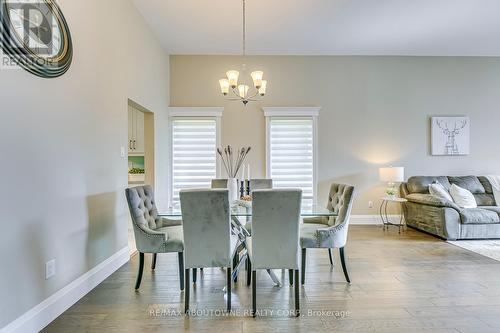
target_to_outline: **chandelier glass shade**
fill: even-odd
[[[250,101],[257,101],[259,97],[263,97],[266,93],[267,85],[267,81],[263,80],[264,72],[259,70],[251,72],[250,76],[251,76],[253,82],[253,86],[251,89],[249,85],[244,83],[238,84],[238,80],[240,76],[239,70],[230,70],[226,72],[226,78],[220,79],[219,81],[221,93],[229,98],[227,100],[233,100],[240,101],[245,105]],[[244,58],[246,54],[246,0],[243,0],[243,36],[242,40],[243,50],[242,54]],[[243,71],[245,71],[245,66],[243,63]]]
[[[267,81],[262,79],[263,75],[263,71],[255,71],[250,74],[252,78],[253,82],[253,90],[249,86],[245,84],[238,84],[239,71],[231,70],[226,73],[227,78],[221,79],[219,81],[221,92],[224,96],[232,95],[233,97],[229,98],[229,100],[238,100],[242,101],[246,105],[250,101],[257,101],[256,96],[264,96],[266,93]]]

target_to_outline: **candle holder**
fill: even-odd
[[[245,194],[245,182],[246,181],[242,180],[240,182],[240,198],[244,198],[243,197]]]
[[[247,190],[247,195],[250,195],[251,191],[250,184],[250,179],[248,179],[247,181],[247,185],[246,192]]]

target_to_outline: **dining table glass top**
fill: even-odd
[[[301,207],[301,211],[300,213],[301,217],[310,217],[323,216],[328,217],[333,216],[337,216],[338,214],[327,209],[323,206],[315,205],[307,206]],[[237,200],[231,204],[231,217],[252,217],[252,206],[251,202],[247,201]],[[182,217],[182,212],[180,206],[174,206],[158,214],[159,217]]]

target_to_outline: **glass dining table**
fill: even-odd
[[[251,201],[236,200],[231,205],[231,228],[233,235],[237,237],[237,243],[233,252],[233,280],[237,280],[239,271],[248,258],[246,242],[246,238],[251,236],[250,232],[244,227],[251,221],[252,213],[252,205]],[[300,214],[301,218],[316,217],[324,216],[325,217],[337,216],[337,213],[331,211],[322,206],[314,205],[309,206],[302,206]],[[170,219],[182,219],[182,210],[180,206],[174,206],[158,214],[158,217],[164,217]],[[267,270],[268,274],[276,285],[281,285],[280,281],[272,270]]]

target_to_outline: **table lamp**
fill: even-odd
[[[390,197],[393,198],[396,196],[397,190],[395,186],[395,183],[404,181],[404,167],[395,167],[389,166],[391,167],[385,167],[379,168],[379,177],[380,181],[387,182],[388,186],[386,190],[386,194]]]

